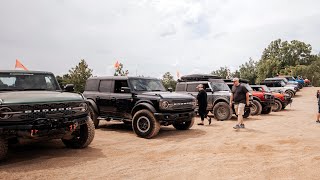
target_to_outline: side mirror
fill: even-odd
[[[211,92],[213,91],[209,88],[206,88],[205,91],[207,92]]]
[[[64,91],[69,92],[74,92],[74,84],[66,84],[64,87]]]
[[[128,87],[121,87],[121,93],[130,93],[131,91],[132,90]]]
[[[168,89],[169,92],[173,92],[173,90],[170,86]]]

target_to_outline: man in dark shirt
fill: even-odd
[[[236,128],[235,129],[243,128],[245,127],[243,123],[243,117],[244,113],[245,105],[249,105],[249,93],[245,86],[241,85],[238,78],[233,78],[233,82],[232,93],[230,99],[230,105],[232,108],[232,104],[234,101],[234,108],[235,112],[238,116],[238,121],[237,125],[232,128]]]
[[[199,84],[197,87],[197,88],[199,92],[197,96],[197,99],[199,108],[198,112],[201,118],[201,123],[198,123],[198,125],[204,125],[204,118],[208,117],[207,116],[207,93],[204,89],[203,84]],[[208,120],[209,122],[209,126],[211,123],[211,119],[209,116]]]

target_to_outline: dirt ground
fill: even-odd
[[[149,140],[136,137],[131,128],[120,123],[103,121],[101,127],[97,129],[94,141],[88,148],[80,150],[67,149],[59,140],[49,142],[32,144],[24,146],[11,147],[8,160],[0,164],[0,179],[320,179],[320,124],[315,123],[317,104],[315,93],[317,88],[305,87],[294,98],[292,106],[288,106],[286,110],[268,115],[252,116],[245,121],[246,129],[235,130],[231,127],[235,125],[236,118],[226,121],[213,121],[212,125],[199,126],[195,124],[189,131],[177,131],[172,126],[162,127],[158,136]]]

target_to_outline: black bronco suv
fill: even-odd
[[[166,91],[162,83],[159,79],[151,78],[135,77],[113,76],[107,76],[105,77],[92,77],[87,80],[85,88],[84,95],[88,100],[90,104],[89,108],[91,117],[93,120],[96,127],[97,127],[101,118],[108,121],[113,120],[123,121],[125,123],[132,124],[132,127],[137,136],[145,138],[151,138],[157,135],[160,129],[160,125],[172,125],[179,130],[187,130],[193,126],[195,113],[194,112],[196,104],[195,98],[189,95],[183,95]]]
[[[21,143],[45,140],[54,139],[61,139],[66,146],[72,148],[83,148],[87,146],[92,142],[95,133],[94,129],[94,125],[88,114],[88,103],[82,95],[68,92],[63,92],[60,88],[53,74],[49,72],[31,71],[0,71],[0,159],[5,158],[8,150],[8,143]],[[68,85],[68,89],[73,89],[72,85]]]

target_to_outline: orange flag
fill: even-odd
[[[114,65],[115,69],[118,69],[119,67],[119,62],[117,60],[116,63]]]
[[[25,71],[29,70],[17,59],[16,60],[15,69],[19,68],[20,69],[27,70]]]
[[[178,79],[180,79],[180,72],[178,71],[176,72],[177,78]]]

